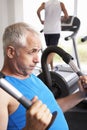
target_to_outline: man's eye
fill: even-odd
[[[35,49],[27,53],[29,54],[33,54],[37,52],[37,50]]]
[[[32,52],[33,53],[38,51],[36,50],[35,48]]]

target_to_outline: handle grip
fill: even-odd
[[[47,130],[48,130],[55,120],[56,116],[57,116],[57,112],[56,111],[51,114],[53,115],[50,123],[46,129]]]
[[[79,77],[82,76],[84,76],[84,74],[80,71],[78,71],[77,74]],[[83,87],[87,89],[87,84],[84,84]],[[83,82],[82,83],[83,85]]]
[[[79,77],[85,75],[80,71],[78,71],[77,74]]]
[[[80,76],[84,76],[84,75],[80,70],[74,63],[73,60],[70,60],[69,64],[75,73],[80,77]],[[82,87],[87,88],[87,84],[86,84]],[[83,85],[83,82],[82,83]]]

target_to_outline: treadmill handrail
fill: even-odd
[[[79,18],[73,16],[69,16],[71,20],[72,19],[73,19],[71,27],[69,24],[69,27],[67,23],[64,27],[64,25],[60,28],[62,28],[62,31],[70,31],[74,32],[70,35],[66,37],[65,36],[65,40],[69,40],[74,38],[76,35],[80,27],[80,22]]]
[[[79,18],[73,16],[69,16],[69,20],[66,21],[64,25],[64,20],[63,23],[61,23],[61,29],[62,31],[71,31],[74,32],[70,35],[66,37],[65,37],[65,40],[68,40],[75,37],[80,27],[80,21]],[[43,29],[40,30],[40,33],[41,33],[44,31]],[[62,16],[61,16],[62,19]],[[69,22],[70,19],[70,22]],[[62,22],[62,21],[61,21]],[[71,22],[71,23],[70,22]]]

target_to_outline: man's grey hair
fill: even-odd
[[[36,35],[40,34],[30,26],[27,24],[23,22],[18,22],[20,23],[16,23],[9,26],[5,28],[5,30],[3,36],[3,49],[5,54],[5,50],[7,46],[11,45],[15,47],[21,46],[25,46],[26,40],[26,36],[28,31],[29,32],[36,34]]]

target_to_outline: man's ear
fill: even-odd
[[[7,50],[7,55],[9,58],[13,58],[15,54],[15,48],[12,46],[8,46],[6,52]]]

